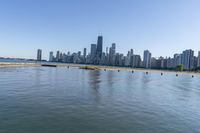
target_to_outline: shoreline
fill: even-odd
[[[6,68],[19,67],[36,67],[40,66],[40,64],[34,63],[23,63],[9,62],[0,62],[0,68]]]
[[[48,62],[44,63],[40,62],[36,63],[26,63],[10,62],[0,62],[0,69],[2,68],[6,68],[23,67],[43,67],[40,65],[44,64],[48,64],[55,65],[58,67],[70,67],[68,68],[72,67],[77,68],[85,66],[92,66],[97,67],[101,70],[108,71],[106,70],[110,71],[108,70],[115,71],[120,71],[137,72],[142,72],[147,73],[145,72],[152,73],[158,73],[163,74],[167,73],[182,74],[180,75],[184,74],[191,75],[196,75],[200,76],[200,73],[192,72],[183,71],[181,72],[177,71],[165,70],[151,69],[137,68],[125,67],[109,66],[94,65],[80,64],[74,64],[68,63],[70,64],[65,63],[61,64],[63,63],[50,63]]]

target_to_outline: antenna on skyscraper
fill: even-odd
[[[99,30],[98,36],[103,36],[102,32],[100,31]]]

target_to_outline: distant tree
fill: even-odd
[[[183,69],[184,69],[182,64],[178,65],[176,67],[177,72],[178,71],[183,71]]]
[[[200,71],[200,67],[198,67],[194,69],[194,71],[199,72]]]

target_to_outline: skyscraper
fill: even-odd
[[[95,64],[99,64],[101,59],[102,54],[103,40],[103,36],[98,36],[97,44],[96,55],[96,59]]]
[[[49,60],[51,63],[54,59],[52,50],[49,54]]]
[[[133,61],[133,67],[137,67],[136,68],[140,67],[141,63],[141,59],[140,55],[133,55],[134,60]]]
[[[95,58],[96,54],[96,48],[97,48],[96,44],[91,44],[90,58],[90,62],[93,63],[94,63]]]
[[[182,63],[184,67],[184,69],[188,70],[193,69],[194,65],[194,51],[190,49],[188,50],[183,51],[182,56]]]
[[[41,61],[42,59],[42,51],[43,50],[39,49],[37,51],[37,61]]]
[[[130,58],[129,56],[130,60],[130,66],[134,67],[135,66],[134,61],[134,56],[135,58],[134,53],[133,49],[132,48],[130,51]]]
[[[143,60],[143,64],[145,68],[150,68],[151,66],[151,53],[147,50],[145,50],[144,53]]]
[[[116,56],[115,58],[116,50],[116,44],[114,43],[112,43],[112,45],[110,49],[109,56],[110,60],[109,58],[110,62],[110,65],[115,65],[115,60]]]
[[[181,54],[174,54],[174,68],[179,65],[181,64],[181,56],[182,58]]]
[[[200,51],[198,52],[197,63],[197,67],[200,67]]]
[[[77,51],[79,52],[77,53],[79,58],[81,57],[81,51]]]
[[[87,53],[87,49],[85,48],[84,47],[83,54],[84,58],[86,58]]]
[[[57,51],[56,58],[57,63],[60,59],[60,51]]]
[[[130,51],[131,56],[135,55],[134,54],[134,52],[132,48]]]

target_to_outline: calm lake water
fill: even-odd
[[[162,76],[158,73],[150,73],[149,75],[139,72],[132,73],[123,71],[119,72],[113,71],[94,71],[80,70],[76,68],[47,68],[38,67],[34,68],[6,68],[0,69],[0,133],[200,133],[200,77],[191,78],[191,75],[182,75],[176,78],[175,74],[165,74]]]

